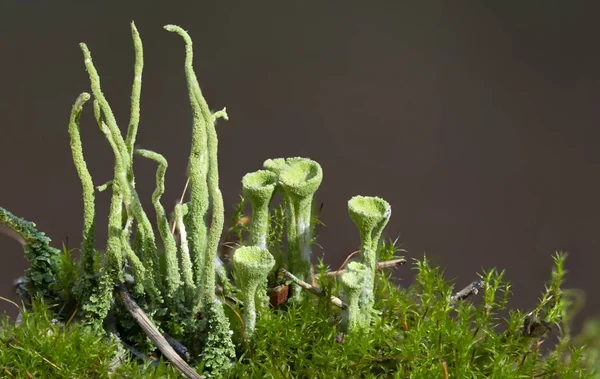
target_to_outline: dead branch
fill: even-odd
[[[128,293],[123,287],[119,286],[116,290],[123,303],[128,311],[140,326],[144,332],[161,352],[186,378],[197,379],[203,378],[178,355],[158,329],[153,324],[142,309],[138,306]]]
[[[291,280],[296,284],[302,288],[315,295],[321,297],[330,297],[331,303],[336,306],[346,311],[348,307],[342,300],[337,297],[330,295],[322,289],[313,286],[301,280],[288,271],[282,268],[280,270],[284,275],[287,278]]]
[[[450,301],[450,305],[453,306],[457,302],[463,300],[472,295],[477,293],[485,287],[485,283],[482,279],[478,279],[467,286],[461,290],[451,297]]]
[[[401,259],[397,259],[388,261],[378,262],[376,268],[378,270],[382,270],[386,268],[396,267],[399,266],[403,265],[407,263],[407,259],[399,258]],[[348,271],[345,269],[339,269],[341,270],[327,272],[326,275],[328,277],[334,277],[345,273]]]

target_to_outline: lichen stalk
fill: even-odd
[[[83,237],[81,247],[81,263],[83,274],[81,279],[85,281],[90,276],[94,274],[95,240],[95,203],[94,186],[93,181],[84,158],[80,133],[79,121],[83,106],[90,98],[90,94],[84,92],[79,95],[74,104],[72,110],[69,124],[70,144],[74,164],[82,185],[83,197]],[[80,283],[83,287],[88,288],[91,283]]]
[[[228,119],[225,109],[214,114],[211,113],[201,93],[192,65],[193,51],[191,38],[182,28],[172,25],[166,25],[165,30],[178,33],[183,38],[186,44],[186,75],[190,100],[194,117],[194,126],[192,138],[192,152],[190,156],[190,185],[191,207],[190,211],[195,233],[200,232],[208,206],[208,200],[212,202],[212,219],[206,240],[201,287],[203,284],[202,299],[202,308],[208,320],[207,340],[204,349],[204,356],[205,362],[216,375],[223,370],[235,356],[235,347],[232,341],[228,318],[224,315],[223,305],[217,299],[215,293],[216,280],[215,273],[215,261],[224,222],[224,207],[222,195],[219,186],[218,161],[218,141],[215,126],[217,117]],[[208,166],[207,179],[205,183],[203,174],[204,164],[203,159],[208,159]],[[202,235],[198,234],[192,248],[198,249],[198,238]],[[200,256],[203,251],[195,251],[196,255]],[[202,151],[204,141],[206,141],[206,149]],[[208,189],[208,199],[205,189]],[[207,156],[202,155],[207,152]],[[198,276],[196,280],[198,285]]]
[[[134,147],[136,137],[140,118],[140,102],[142,82],[142,75],[144,63],[143,60],[143,47],[141,39],[137,29],[133,21],[131,23],[132,38],[135,52],[134,75],[131,97],[131,102],[130,119],[125,142],[130,159],[133,159]],[[129,174],[132,175],[132,170]],[[131,181],[134,178],[130,178]]]
[[[94,103],[94,112],[100,127],[114,150],[115,156],[115,177],[112,185],[114,194],[120,192],[117,197],[131,205],[130,209],[138,224],[136,232],[134,247],[136,253],[142,255],[142,259],[147,270],[146,274],[147,282],[146,286],[150,293],[153,302],[158,304],[162,302],[159,263],[158,255],[153,230],[151,224],[141,205],[138,195],[133,186],[132,159],[115,119],[114,115],[108,102],[101,89],[100,78],[92,60],[90,51],[85,44],[81,42],[80,46],[84,56],[84,62],[89,75],[91,88],[95,98]],[[138,60],[136,70],[138,70],[140,62]],[[113,194],[113,202],[118,199]],[[118,189],[114,189],[119,180]],[[120,277],[115,279],[118,283]]]
[[[92,92],[95,98],[98,103],[103,115],[103,118],[114,137],[116,146],[121,153],[127,151],[127,149],[118,127],[116,120],[110,106],[101,89],[100,78],[96,69],[93,63],[90,51],[85,43],[79,43],[84,56],[84,63],[89,76]]]
[[[207,237],[206,214],[209,207],[209,195],[207,177],[208,164],[207,145],[207,120],[204,116],[197,98],[196,90],[197,82],[196,76],[193,70],[193,47],[191,39],[187,33],[179,27],[174,25],[168,25],[163,27],[168,31],[177,33],[183,38],[186,46],[185,72],[193,118],[193,125],[189,163],[189,185],[190,201],[188,217],[187,230],[189,237],[189,244],[194,273],[194,281],[197,288],[199,307],[203,306],[202,302],[204,287],[204,272]]]
[[[121,245],[124,251],[124,255],[130,262],[135,280],[134,287],[134,293],[141,296],[144,292],[144,285],[147,281],[146,274],[146,270],[142,262],[131,247],[130,242],[131,229],[133,222],[133,217],[127,207],[125,209],[127,213],[125,225],[121,233]]]
[[[166,296],[173,300],[178,295],[178,291],[181,285],[181,281],[178,264],[176,242],[169,228],[169,225],[165,210],[160,202],[160,200],[165,188],[164,184],[165,176],[168,164],[166,159],[162,155],[152,151],[141,149],[137,149],[136,154],[148,159],[152,160],[158,164],[156,175],[156,188],[152,196],[152,202],[156,213],[158,230],[162,240],[165,252],[165,269],[166,267],[165,284]]]
[[[91,317],[92,321],[97,322],[103,320],[106,316],[113,303],[113,290],[116,285],[122,283],[124,279],[123,262],[123,253],[121,241],[123,229],[122,213],[124,198],[129,195],[126,174],[126,167],[123,161],[123,152],[119,150],[113,134],[110,129],[104,121],[102,117],[99,100],[95,99],[93,104],[94,106],[94,115],[101,130],[105,135],[113,150],[115,158],[114,171],[114,176],[111,188],[113,192],[109,212],[107,245],[104,260],[104,268],[96,294],[91,296],[87,303],[84,305],[84,309]]]

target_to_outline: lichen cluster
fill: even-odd
[[[138,32],[133,22],[131,26],[135,53],[134,78],[131,96],[131,112],[126,134],[122,133],[109,103],[102,91],[100,78],[89,49],[84,43],[80,44],[92,91],[80,94],[73,105],[69,125],[73,161],[83,189],[83,235],[79,275],[71,287],[77,303],[78,319],[98,330],[118,330],[126,341],[142,347],[144,338],[115,298],[115,288],[126,288],[158,327],[187,344],[193,360],[215,375],[228,367],[236,356],[232,333],[222,298],[216,294],[217,283],[228,293],[232,287],[225,265],[219,258],[219,247],[224,224],[224,204],[219,185],[217,119],[228,119],[225,109],[213,113],[203,96],[192,66],[193,48],[189,35],[178,26],[168,25],[164,28],[181,36],[185,44],[185,72],[193,120],[189,161],[189,201],[175,205],[172,228],[161,201],[168,162],[160,153],[134,147],[140,119],[140,102],[143,66],[143,46]],[[246,175],[242,180],[243,191],[252,208],[252,218],[247,245],[237,248],[232,258],[237,290],[241,295],[246,335],[251,337],[256,325],[257,309],[266,305],[267,277],[276,263],[269,249],[272,199],[279,192],[285,215],[287,253],[283,264],[299,280],[312,282],[313,198],[323,179],[322,167],[313,160],[297,157],[270,159],[264,162],[263,169]],[[349,303],[349,331],[367,328],[372,313],[377,244],[390,215],[390,205],[382,199],[357,196],[349,201],[349,215],[359,228],[362,244],[362,261],[349,264],[349,272],[341,278]],[[29,294],[40,297],[52,304],[64,304],[66,296],[61,274],[60,251],[49,246],[49,239],[29,223],[0,208],[0,223],[20,237],[31,266],[26,275],[26,288]],[[93,97],[94,119],[114,153],[114,171],[112,180],[96,188],[85,161],[79,122],[84,105]],[[135,155],[157,163],[156,186],[152,197],[158,237],[137,193],[133,165]],[[104,252],[99,252],[95,235],[95,192],[111,191],[107,241]],[[301,301],[305,292],[293,284],[291,300]]]

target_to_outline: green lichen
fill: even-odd
[[[250,201],[252,209],[252,220],[250,228],[250,244],[265,249],[267,248],[267,241],[269,222],[269,206],[274,194],[278,178],[278,175],[273,172],[264,170],[261,170],[245,175],[242,180],[244,195]]]
[[[246,333],[250,338],[255,330],[256,318],[256,310],[255,299],[257,296],[264,297],[264,291],[268,274],[275,264],[275,260],[268,250],[257,246],[253,246],[249,247],[245,246],[237,249],[233,256],[233,260],[234,266],[237,276],[240,280],[239,284],[243,295],[244,308],[243,313]],[[257,293],[259,289],[261,293]]]
[[[290,222],[288,226],[288,259],[290,270],[295,276],[304,281],[311,279],[311,251],[312,233],[311,220],[313,196],[321,183],[323,175],[321,167],[318,163],[309,159],[299,158],[292,158],[287,160],[287,165],[279,172],[279,182],[286,196],[285,204]],[[295,285],[293,295],[295,300],[299,300],[304,293]]]
[[[223,305],[216,300],[215,291],[216,282],[215,263],[224,221],[224,207],[222,195],[219,186],[218,159],[218,141],[215,125],[217,118],[228,119],[225,109],[212,114],[202,94],[192,66],[193,52],[192,41],[188,34],[178,26],[168,25],[164,27],[167,31],[178,33],[184,40],[186,45],[186,61],[185,68],[189,95],[193,113],[194,123],[192,139],[192,149],[189,160],[190,172],[190,193],[191,235],[190,244],[194,252],[196,271],[196,286],[200,289],[200,310],[207,315],[209,327],[207,341],[211,345],[210,360],[206,363],[213,371],[218,372],[223,369],[224,362],[231,358],[230,352],[235,351],[229,330],[229,320],[224,316]],[[212,208],[212,218],[208,233],[206,233],[205,215],[208,208],[208,199]],[[217,352],[224,354],[220,357]]]
[[[374,301],[374,285],[377,261],[377,246],[383,230],[387,224],[391,215],[391,206],[384,200],[377,197],[359,196],[355,196],[348,201],[348,207],[349,215],[360,231],[362,263],[368,268],[365,274],[365,285],[361,297],[360,306],[364,312],[372,312]]]
[[[351,333],[364,329],[369,326],[370,318],[370,310],[361,309],[360,304],[360,297],[365,287],[365,279],[367,276],[367,267],[361,263],[355,262],[348,263],[348,272],[342,275],[341,281],[348,300],[347,330]]]
[[[139,149],[134,152],[143,157],[154,161],[159,165],[156,174],[156,188],[152,196],[152,200],[156,214],[158,230],[162,240],[164,248],[165,260],[165,295],[173,302],[177,296],[181,285],[181,281],[177,258],[177,246],[173,234],[171,233],[165,211],[160,202],[160,200],[165,188],[164,183],[166,170],[168,165],[167,161],[162,155],[152,151]]]
[[[27,221],[14,215],[6,209],[0,207],[0,227],[15,234],[22,244],[25,252],[25,257],[30,265],[25,274],[25,287],[28,293],[32,295],[38,295],[54,303],[58,302],[61,297],[57,289],[56,282],[57,273],[60,268],[58,261],[61,254],[60,250],[49,246],[50,240],[43,232],[39,232],[33,222]]]
[[[193,46],[191,38],[183,29],[174,25],[167,25],[163,29],[179,34],[184,40],[186,45],[185,66],[185,71],[189,97],[192,110],[193,124],[189,162],[189,191],[190,197],[188,219],[186,223],[186,227],[189,238],[188,242],[193,265],[195,286],[198,288],[196,301],[200,310],[203,306],[204,273],[207,232],[206,219],[209,206],[209,196],[207,176],[208,172],[207,129],[207,119],[198,100],[200,89],[193,67]]]

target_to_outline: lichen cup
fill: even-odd
[[[289,158],[285,167],[280,171],[279,182],[286,196],[286,202],[292,217],[288,226],[288,261],[291,272],[302,280],[310,280],[311,272],[311,242],[312,238],[311,219],[312,205],[314,194],[322,182],[323,174],[321,166],[315,161],[303,158]],[[295,285],[292,292],[293,300],[299,300],[303,292]]]
[[[348,266],[348,272],[342,275],[340,279],[346,295],[347,296],[348,306],[346,322],[346,326],[349,333],[352,333],[365,328],[369,326],[371,310],[369,309],[361,309],[360,304],[360,297],[365,288],[365,280],[368,269],[366,266],[358,262],[351,262]]]
[[[373,290],[377,260],[377,246],[383,230],[387,224],[391,215],[391,207],[388,202],[378,197],[360,196],[355,196],[349,200],[348,205],[349,215],[360,231],[362,263],[367,267],[365,281],[365,289],[361,295],[360,305],[362,310],[368,310],[372,309],[374,302]]]
[[[269,206],[274,194],[278,180],[278,175],[272,171],[264,170],[258,170],[258,171],[246,174],[242,180],[243,190],[244,194],[250,202],[252,209],[252,221],[250,227],[250,244],[259,247],[263,249],[267,249],[267,238],[270,219],[269,218]]]
[[[249,337],[254,333],[256,321],[256,303],[255,299],[257,295],[264,296],[266,294],[257,294],[258,288],[266,288],[266,282],[268,274],[275,264],[275,260],[268,250],[255,246],[243,246],[236,250],[233,256],[233,261],[234,269],[239,280],[242,293],[242,300],[244,303],[243,317],[245,325],[246,333]]]

